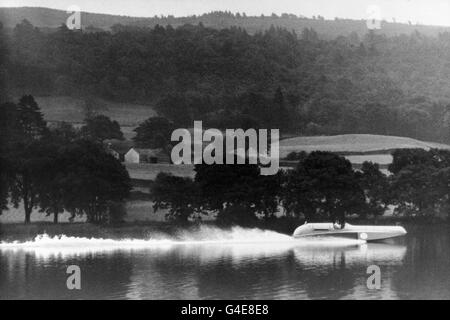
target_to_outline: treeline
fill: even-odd
[[[57,224],[59,215],[65,211],[71,213],[71,219],[81,216],[93,223],[118,222],[125,216],[124,201],[129,195],[131,187],[130,179],[127,171],[118,160],[108,153],[102,141],[108,138],[120,138],[121,133],[117,124],[102,116],[87,119],[86,125],[77,131],[70,124],[64,123],[48,127],[33,96],[27,95],[22,97],[18,103],[7,102],[0,105],[0,144],[1,148],[0,159],[0,200],[1,210],[7,210],[10,205],[17,207],[22,204],[25,216],[24,223],[30,223],[33,210],[37,209],[54,218]]]
[[[249,16],[244,12],[215,11],[204,14],[182,17],[175,17],[170,15],[164,16],[164,15],[122,23],[144,27],[153,27],[157,25],[164,25],[181,26],[187,24],[191,24],[196,25],[201,23],[208,27],[218,29],[228,28],[234,26],[243,28],[252,34],[269,29],[272,25],[301,33],[306,28],[314,28],[322,39],[326,39],[330,40],[342,35],[346,36],[352,33],[356,33],[361,36],[368,32],[367,23],[365,19],[355,20],[336,17],[332,19],[326,19],[320,15],[314,15],[311,17],[307,17],[301,14],[289,13],[273,14],[256,16]],[[436,36],[441,32],[449,29],[445,27],[428,26],[417,24],[413,20],[406,23],[399,23],[383,20],[381,23],[382,28],[381,32],[389,36],[393,36],[401,34],[411,34],[416,30],[428,36]]]
[[[153,28],[157,25],[178,27],[187,24],[197,25],[201,23],[210,28],[222,29],[234,26],[244,28],[251,34],[269,29],[272,25],[301,33],[304,28],[314,28],[323,39],[334,39],[341,35],[348,35],[354,32],[363,36],[367,31],[367,24],[366,19],[355,20],[329,16],[327,20],[322,15],[305,16],[300,12],[262,14],[258,16],[247,15],[245,12],[213,11],[204,14],[179,17],[171,15],[156,15],[152,17],[145,18],[81,12],[81,19],[84,31],[89,32],[108,30],[118,24]],[[26,19],[46,32],[53,32],[56,26],[60,25],[67,20],[68,15],[65,11],[46,8],[21,7],[19,8],[0,8],[0,19],[8,29],[12,29],[17,24]],[[420,24],[415,21],[410,21],[406,23],[397,23],[394,18],[389,21],[382,20],[381,24],[382,28],[381,32],[389,37],[401,34],[411,34],[416,30],[428,36],[436,36],[442,32],[450,29],[446,26],[429,26]]]
[[[450,151],[437,150],[403,149],[393,152],[393,162],[389,168],[391,175],[386,175],[380,171],[377,164],[365,162],[360,170],[354,170],[350,162],[341,156],[327,152],[314,152],[304,155],[294,170],[280,171],[276,176],[261,176],[258,165],[199,165],[195,167],[196,174],[194,179],[177,177],[164,173],[158,175],[151,189],[155,210],[167,209],[167,219],[184,222],[208,216],[216,217],[219,223],[234,223],[250,225],[260,220],[270,220],[281,217],[302,218],[310,222],[325,221],[345,222],[348,217],[368,218],[381,216],[390,208],[394,208],[394,214],[402,217],[449,219],[450,183]]]
[[[9,53],[6,69],[10,94],[29,92],[42,95],[100,96],[107,99],[155,105],[159,112],[180,127],[192,126],[192,120],[203,120],[208,127],[238,127],[244,118],[264,128],[279,128],[285,132],[304,134],[367,133],[406,136],[425,140],[450,141],[449,121],[450,117],[450,50],[450,35],[442,32],[438,37],[428,37],[418,33],[389,37],[372,32],[361,37],[356,33],[330,40],[321,40],[316,31],[310,28],[297,33],[274,27],[251,35],[244,28],[232,27],[218,30],[199,25],[186,25],[175,28],[156,26],[152,28],[124,26],[116,26],[109,32],[90,32],[70,31],[64,26],[52,33],[45,33],[25,21],[15,27],[7,42]]]

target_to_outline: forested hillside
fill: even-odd
[[[8,60],[6,67],[10,98],[24,94],[85,97],[97,96],[111,101],[139,103],[145,105],[154,105],[159,112],[181,126],[191,126],[193,120],[203,120],[205,125],[221,128],[243,126],[281,128],[284,132],[302,134],[366,133],[405,136],[427,140],[450,141],[450,33],[442,33],[435,37],[429,37],[419,32],[392,37],[370,32],[361,37],[355,33],[330,40],[321,40],[315,29],[305,29],[300,33],[276,27],[252,35],[243,28],[233,27],[219,30],[201,25],[190,25],[147,28],[117,25],[107,32],[89,32],[71,31],[62,26],[52,33],[43,32],[24,20],[7,36]]]

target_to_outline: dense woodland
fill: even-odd
[[[255,126],[279,128],[284,132],[302,134],[370,133],[406,136],[427,140],[450,141],[450,103],[450,34],[442,33],[435,37],[428,37],[418,32],[408,35],[388,37],[378,32],[370,32],[361,37],[356,33],[322,41],[314,29],[304,29],[300,34],[276,27],[250,35],[245,29],[234,27],[219,30],[199,25],[186,25],[175,28],[158,26],[151,28],[116,25],[108,32],[71,31],[63,26],[51,33],[41,31],[24,20],[7,34],[8,62],[6,66],[10,96],[19,96],[26,92],[36,95],[70,95],[78,97],[97,96],[114,101],[137,102],[155,106],[159,112],[179,126],[191,126],[193,120],[203,120],[208,127],[241,127],[243,121],[251,121]]]

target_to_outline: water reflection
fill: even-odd
[[[436,226],[411,226],[409,229],[411,236],[407,238],[407,243],[408,251],[401,268],[396,269],[392,279],[394,289],[398,293],[398,297],[402,299],[450,299],[450,224],[443,224]]]
[[[43,260],[32,252],[4,252],[0,250],[0,299],[97,299],[118,297],[116,294],[127,290],[127,286],[130,281],[133,266],[132,261],[122,254],[118,253],[107,255],[84,255],[82,259],[76,258],[61,258],[57,256]],[[72,264],[79,265],[82,271],[82,277],[83,291],[69,291],[66,286],[67,273],[66,275],[67,266]]]
[[[366,244],[341,248],[320,247],[308,246],[309,247],[294,248],[295,257],[302,265],[318,267],[323,265],[328,266],[331,261],[333,265],[342,264],[345,266],[357,265],[362,263],[367,264],[381,264],[385,265],[394,264],[401,264],[406,253],[406,246],[402,245],[393,245],[381,243],[372,243]]]
[[[84,298],[88,299],[107,298],[152,299],[276,299],[339,298],[396,298],[391,281],[394,267],[401,266],[407,250],[406,246],[386,244],[364,244],[358,241],[348,240],[324,239],[317,241],[299,241],[283,235],[265,234],[264,239],[252,237],[238,240],[231,238],[206,241],[194,239],[187,241],[159,240],[128,240],[124,241],[77,239],[75,243],[69,239],[43,239],[32,244],[0,244],[0,299],[17,298],[52,298],[65,299]],[[366,267],[372,264],[379,264],[383,269],[383,292],[370,292],[366,287]],[[82,271],[82,290],[78,292],[66,290],[66,267],[73,264],[79,265]]]

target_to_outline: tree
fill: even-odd
[[[415,165],[419,165],[432,166],[435,160],[432,153],[422,149],[398,149],[394,151],[392,155],[393,159],[392,163],[390,164],[388,168],[391,173],[395,175],[399,173],[402,170],[409,166]]]
[[[2,168],[6,168],[6,172],[2,172],[2,186],[7,182],[7,186],[11,193],[11,200],[16,208],[22,201],[25,213],[25,223],[30,223],[33,209],[37,208],[43,204],[43,199],[47,200],[48,206],[52,203],[51,209],[57,208],[55,204],[58,200],[56,193],[62,191],[59,185],[53,184],[53,180],[56,180],[56,167],[58,163],[53,160],[55,151],[45,140],[33,140],[26,142],[23,141],[12,144],[3,159]],[[47,198],[43,198],[51,187],[55,192]],[[4,194],[8,194],[7,190],[3,190]],[[55,216],[56,221],[58,216]]]
[[[7,47],[8,49],[5,33],[4,35],[3,25],[0,21],[0,104],[2,104],[6,102],[7,98],[6,71],[7,64],[6,61],[8,54]]]
[[[389,134],[392,129],[395,125],[396,120],[394,114],[388,106],[382,105],[378,103],[369,103],[364,106],[365,113],[363,121],[364,128],[367,133]]]
[[[301,38],[306,41],[317,42],[319,38],[317,33],[314,29],[310,28],[304,28],[302,31]]]
[[[0,146],[2,149],[2,154],[8,150],[10,145],[23,139],[24,134],[21,126],[19,120],[19,111],[16,104],[9,102],[0,105]]]
[[[77,129],[75,129],[73,125],[67,122],[59,122],[50,127],[48,134],[48,135],[51,140],[58,144],[66,144],[74,142],[75,140],[79,138],[79,133]]]
[[[400,116],[399,114],[400,121],[399,125],[403,130],[402,134],[410,136],[417,139],[420,138],[421,134],[426,131],[427,126],[430,122],[430,115],[428,111],[420,109],[414,106],[404,106],[399,109]]]
[[[43,120],[43,116],[38,106],[33,97],[28,95],[22,97],[17,105],[11,102],[7,102],[0,105],[0,141],[7,150],[10,145],[19,142],[24,143],[42,138],[47,132],[46,122]]]
[[[39,192],[39,182],[45,173],[44,169],[48,159],[48,149],[46,149],[46,145],[42,140],[45,136],[47,132],[46,122],[43,120],[43,116],[37,104],[31,95],[25,95],[20,100],[17,106],[11,103],[2,104],[1,113],[4,118],[0,121],[1,141],[4,149],[4,153],[3,157],[8,169],[7,173],[12,203],[17,207],[22,200],[25,213],[25,224],[30,222],[32,210],[37,206],[37,200]]]
[[[272,126],[275,128],[278,128],[284,131],[285,129],[289,128],[290,123],[289,122],[290,119],[289,116],[284,97],[283,93],[280,87],[278,87],[274,95],[273,105],[274,105],[273,113],[272,114],[274,118],[272,122]]]
[[[63,154],[64,150],[62,147],[70,141],[64,141],[62,137],[55,138],[54,136],[42,141],[47,144],[44,146],[48,155],[41,170],[46,173],[40,176],[37,202],[41,212],[47,213],[47,216],[53,215],[53,220],[56,225],[58,222],[59,214],[64,212],[66,205],[66,199],[70,196],[68,195],[71,191],[71,180],[69,180],[66,165],[64,161],[65,156]]]
[[[11,103],[0,104],[0,214],[7,209],[9,193],[11,170],[7,161],[7,155],[10,145],[13,141],[13,137],[17,135],[18,129],[17,122],[17,109],[15,104]]]
[[[64,180],[68,181],[64,202],[66,209],[74,215],[86,215],[88,222],[97,223],[103,223],[107,221],[111,208],[112,203],[123,202],[129,195],[131,188],[131,184],[128,172],[119,161],[105,151],[103,147],[89,140],[78,140],[73,143],[64,147],[61,151],[58,161],[65,174]]]
[[[158,102],[156,107],[159,113],[171,120],[178,127],[190,125],[194,119],[193,116],[193,111],[191,108],[188,97],[182,94],[178,93],[168,94],[162,97]]]
[[[2,213],[2,211],[7,209],[8,201],[8,195],[9,183],[7,173],[8,173],[8,169],[6,165],[6,163],[2,156],[0,156],[0,216]]]
[[[24,95],[20,100],[17,106],[18,116],[18,120],[23,132],[25,139],[38,139],[42,137],[47,131],[47,125],[41,112],[40,109],[33,96],[29,95]]]
[[[307,158],[308,154],[307,152],[303,151],[295,152],[297,151],[292,151],[287,155],[285,159],[289,161],[301,161]]]
[[[154,203],[154,208],[155,212],[161,209],[167,209],[169,210],[166,216],[166,219],[183,222],[187,222],[189,218],[195,218],[196,214],[200,213],[200,209],[198,205],[199,198],[198,187],[191,178],[174,176],[170,174],[163,173],[159,173],[151,189],[151,193]]]
[[[450,163],[447,161],[447,166],[439,169],[435,173],[433,177],[432,177],[435,182],[435,186],[437,187],[437,191],[440,197],[439,209],[444,212],[447,211],[447,219],[450,220],[450,209],[449,211],[450,205]]]
[[[45,212],[48,216],[53,215],[53,221],[56,225],[59,220],[59,214],[63,213],[65,208],[64,205],[65,188],[64,181],[64,176],[59,172],[55,172],[54,167],[51,167],[52,173],[56,173],[56,175],[51,177],[46,175],[47,180],[41,180],[41,187],[39,190],[38,199],[39,207],[41,212]]]
[[[144,148],[149,148],[153,149],[162,148],[167,148],[171,141],[171,135],[174,129],[174,124],[165,118],[161,117],[153,117],[148,119],[142,123],[135,129],[136,135],[133,139],[137,147]]]
[[[25,223],[31,223],[31,218],[32,210],[38,206],[40,192],[43,180],[48,173],[46,170],[48,170],[50,160],[49,156],[53,151],[43,141],[37,140],[30,140],[32,141],[16,143],[7,155],[7,161],[9,164],[9,172],[12,176],[11,191],[11,201],[17,208],[19,203],[23,202],[25,214]]]
[[[39,29],[34,27],[28,20],[24,19],[20,23],[16,25],[13,31],[13,35],[14,43],[13,41],[14,52],[23,63],[31,63],[36,62],[39,51],[40,46],[43,45]]]
[[[208,165],[203,164],[195,166],[195,181],[200,188],[201,202],[202,207],[206,210],[211,210],[217,213],[217,218],[220,222],[231,223],[248,223],[256,220],[259,215],[268,218],[277,211],[278,207],[277,199],[279,192],[279,175],[267,176],[261,176],[260,169],[257,165],[222,165],[218,164]]]
[[[389,189],[389,183],[386,175],[382,173],[379,169],[379,165],[371,162],[364,162],[362,166],[361,171],[356,173],[360,185],[365,195],[367,204],[368,211],[362,211],[362,215],[364,216],[368,213],[377,216],[383,214],[386,208],[389,203],[390,194]]]
[[[11,103],[2,103],[0,106],[0,216],[2,211],[7,209],[9,194],[11,170],[7,161],[7,154],[9,146],[12,142],[12,137],[17,135],[18,128],[17,123],[17,109],[15,104]],[[0,87],[0,89],[0,95],[2,92]]]
[[[440,201],[440,194],[439,189],[436,184],[437,181],[438,169],[432,166],[423,164],[413,164],[405,167],[395,174],[392,179],[391,186],[391,191],[393,198],[393,204],[397,205],[396,212],[411,216],[426,215],[433,215]]]
[[[448,178],[447,171],[450,166],[450,152],[446,150],[437,150],[433,149],[428,151],[421,149],[402,149],[396,150],[393,154],[393,161],[389,168],[393,175],[391,179],[391,193],[393,197],[393,202],[397,205],[396,212],[408,215],[416,216],[425,215],[434,215],[442,206],[445,203],[448,196]]]
[[[294,215],[303,214],[307,221],[328,220],[336,222],[344,223],[346,215],[351,214],[358,214],[365,209],[365,200],[364,193],[359,184],[350,162],[344,158],[328,152],[317,152],[310,153],[307,158],[300,162],[295,170],[287,171],[285,179],[282,199],[282,203],[287,212]]]
[[[81,128],[81,135],[89,139],[102,143],[108,139],[115,139],[122,140],[124,139],[123,134],[121,131],[119,123],[117,121],[113,121],[106,116],[102,115],[97,115],[91,118],[87,118],[85,121],[85,125]]]

